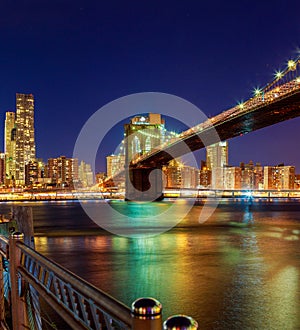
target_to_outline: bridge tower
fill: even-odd
[[[162,173],[161,168],[155,164],[144,165],[141,167],[132,165],[131,161],[148,152],[160,144],[164,141],[165,128],[165,124],[160,114],[151,113],[147,116],[137,116],[131,119],[130,123],[124,125],[125,133],[125,139],[124,143],[125,149],[125,200],[144,201],[149,201],[160,200],[163,198],[162,189],[163,191]]]

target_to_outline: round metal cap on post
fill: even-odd
[[[162,304],[157,300],[153,298],[149,297],[141,298],[135,300],[132,304],[131,308],[132,318],[132,329],[137,330],[162,330]]]
[[[163,326],[163,330],[197,330],[198,328],[198,323],[192,318],[188,316],[184,315],[175,315],[170,317],[164,322]]]
[[[16,231],[18,232],[13,232],[11,235],[12,239],[17,240],[23,240],[24,238],[24,234],[20,232]]]

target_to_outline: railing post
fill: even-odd
[[[162,330],[162,307],[161,303],[157,300],[153,298],[139,298],[132,303],[131,311],[132,313],[132,330]]]
[[[24,235],[19,232],[14,232],[9,239],[9,262],[10,268],[11,290],[12,317],[13,329],[15,330],[19,330],[28,328],[28,318],[26,312],[26,303],[24,297],[23,292],[20,292],[21,286],[21,280],[18,274],[17,270],[21,263],[21,251],[16,247],[16,243],[24,240]]]
[[[0,254],[0,326],[5,320],[5,298],[4,293],[5,295],[4,288],[4,283],[3,266],[3,258]]]
[[[198,328],[198,323],[192,318],[188,316],[184,315],[175,315],[170,317],[164,322],[163,326],[163,330],[174,330],[172,329],[181,330],[197,330]]]

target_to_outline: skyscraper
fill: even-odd
[[[206,150],[207,154],[206,159],[207,157],[207,167],[211,169],[219,167],[223,167],[228,165],[228,145],[227,141],[223,141],[212,145],[207,147]]]
[[[6,155],[6,161],[5,168],[6,180],[8,184],[12,184],[14,179],[15,179],[15,157],[16,135],[16,129],[15,116],[15,112],[6,112],[5,122],[4,143],[4,151]]]
[[[5,161],[6,157],[5,153],[0,153],[0,184],[1,186],[5,185],[6,181],[5,165]]]
[[[36,155],[35,139],[34,128],[34,98],[32,94],[24,94],[16,93],[16,138],[15,155],[16,163],[15,174],[16,184],[24,185],[25,181],[25,165],[31,161],[35,161]]]
[[[214,189],[223,189],[224,187],[224,167],[228,165],[228,146],[227,141],[223,141],[212,145],[207,147],[206,150],[206,154],[207,152],[206,158],[207,168],[211,171],[212,175],[211,180],[211,187]]]

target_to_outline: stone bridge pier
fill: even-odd
[[[154,201],[159,201],[163,199],[163,176],[161,167],[146,166],[138,167],[130,166],[125,169],[126,174],[125,183],[125,200],[130,201],[147,201],[151,202]]]

